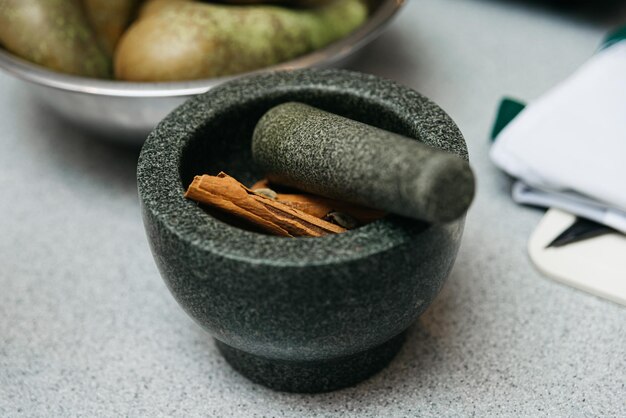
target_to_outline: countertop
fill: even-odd
[[[393,78],[431,97],[455,119],[469,143],[471,161],[478,178],[478,195],[469,213],[462,246],[452,274],[435,302],[410,330],[407,344],[387,369],[355,387],[320,395],[281,394],[251,383],[230,368],[216,350],[213,340],[187,317],[165,288],[150,254],[140,216],[135,180],[138,150],[104,142],[69,125],[38,105],[19,81],[0,73],[0,416],[295,416],[299,417],[452,416],[626,416],[626,308],[544,278],[531,266],[526,249],[527,240],[544,211],[515,205],[508,196],[511,183],[488,159],[488,136],[498,101],[505,93],[528,102],[571,73],[594,52],[615,16],[591,20],[520,2],[477,0],[412,0],[384,34],[351,63],[350,68]]]

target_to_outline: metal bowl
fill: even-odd
[[[406,0],[372,0],[370,16],[367,21],[353,33],[323,48],[289,61],[257,71],[225,77],[177,82],[150,82],[142,83],[106,80],[81,77],[55,72],[16,57],[0,49],[0,68],[26,81],[29,88],[41,101],[67,120],[106,138],[133,144],[142,144],[149,132],[172,110],[190,97],[207,91],[223,82],[249,74],[270,71],[298,69],[312,67],[326,67],[339,64],[350,55],[374,39],[403,5]]]

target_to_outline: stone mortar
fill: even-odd
[[[138,162],[138,184],[144,222],[153,255],[167,286],[185,311],[215,338],[228,363],[254,381],[279,390],[301,392],[321,392],[352,385],[382,369],[401,347],[404,330],[428,307],[441,288],[452,267],[460,242],[465,217],[446,224],[431,225],[394,215],[346,233],[316,238],[283,238],[259,234],[230,225],[182,196],[195,174],[225,172],[249,185],[264,175],[254,166],[250,146],[255,125],[266,111],[280,103],[297,101],[418,140],[468,159],[466,145],[456,125],[442,109],[417,92],[378,77],[341,70],[310,70],[264,74],[235,80],[188,101],[163,120],[147,139]]]

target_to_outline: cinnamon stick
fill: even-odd
[[[382,211],[321,196],[304,193],[277,193],[276,198],[277,201],[286,205],[302,211],[319,218],[323,218],[333,211],[345,213],[353,217],[361,224],[366,224],[372,222],[385,216],[386,212]],[[262,179],[253,185],[250,189],[254,191],[260,189],[273,189],[274,186],[266,179]]]
[[[185,197],[227,212],[246,220],[266,231],[276,235],[288,237],[304,236],[311,237],[320,237],[328,234],[345,232],[346,229],[332,223],[323,220],[295,208],[261,195],[256,194],[233,178],[222,172],[215,176],[206,175],[196,176],[186,192]]]

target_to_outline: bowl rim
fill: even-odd
[[[205,122],[240,106],[243,91],[248,102],[271,95],[285,96],[310,90],[318,94],[348,94],[384,107],[395,114],[415,132],[415,138],[467,159],[467,147],[462,135],[455,123],[439,106],[415,91],[394,82],[371,75],[346,70],[306,69],[261,74],[230,81],[204,94],[190,99],[165,118],[148,137],[139,156],[137,175],[139,193],[146,230],[158,229],[157,234],[164,230],[190,248],[207,254],[256,264],[300,267],[358,260],[406,244],[412,245],[451,225],[457,226],[464,221],[464,216],[447,224],[432,224],[425,227],[422,222],[391,216],[342,234],[335,234],[313,239],[302,238],[290,239],[251,232],[225,223],[210,216],[195,203],[182,197],[186,188],[180,176],[180,166],[186,147]]]
[[[391,22],[406,0],[380,0],[369,16],[365,23],[350,34],[322,48],[289,61],[261,69],[236,75],[187,81],[167,82],[132,82],[100,79],[84,77],[57,72],[27,61],[0,48],[0,68],[21,79],[38,85],[71,92],[103,96],[143,98],[187,96],[201,94],[222,83],[237,78],[267,72],[329,66],[341,60],[370,42]]]

